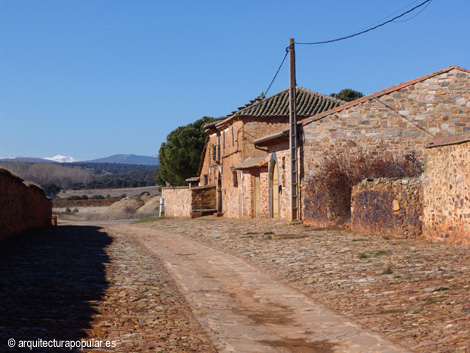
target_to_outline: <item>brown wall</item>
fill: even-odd
[[[405,179],[377,179],[370,181],[365,180],[361,183],[353,187],[352,194],[351,217],[351,230],[364,233],[373,234],[378,234],[398,238],[421,238],[422,234],[421,230],[422,226],[422,195],[421,182],[416,178],[409,178]]]
[[[30,229],[51,225],[52,209],[52,202],[45,194],[43,189],[33,184],[29,184],[19,177],[12,174],[5,169],[0,169],[0,241],[5,239],[10,236],[23,232]]]
[[[425,174],[423,185],[424,209],[424,228],[423,232],[426,239],[433,241],[440,241],[450,243],[470,244],[470,135],[468,135],[459,143],[439,145],[426,149]]]

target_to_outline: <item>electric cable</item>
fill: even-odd
[[[327,44],[344,40],[348,39],[367,33],[383,26],[389,23],[393,22],[397,19],[402,17],[425,5],[429,3],[433,0],[425,0],[425,1],[407,11],[406,11],[399,15],[394,17],[391,19],[384,22],[380,24],[359,32],[346,36],[334,39],[322,41],[314,42],[295,42],[295,44],[302,45],[318,45]]]
[[[289,52],[288,49],[290,48],[286,48],[286,53],[275,75],[264,94],[265,97],[267,97],[267,93],[268,93],[271,87],[278,75],[286,59]]]

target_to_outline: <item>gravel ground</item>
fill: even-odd
[[[369,236],[338,230],[315,229],[301,224],[291,225],[271,220],[235,220],[205,217],[197,219],[164,219],[141,225],[169,232],[176,232],[238,256],[258,266],[275,278],[294,287],[317,301],[365,326],[383,334],[390,339],[415,352],[470,353],[470,252],[468,247],[430,243],[424,241],[391,239]]]

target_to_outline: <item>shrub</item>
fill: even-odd
[[[356,154],[340,152],[334,150],[325,154],[323,161],[316,171],[315,176],[305,179],[304,184],[305,194],[310,198],[314,199],[318,202],[323,202],[322,207],[327,209],[328,220],[338,223],[347,221],[350,217],[350,211],[352,187],[365,179],[388,178],[395,178],[416,177],[423,173],[423,163],[416,158],[414,151],[402,157],[395,157],[391,154],[387,155],[380,155],[369,152],[365,153],[359,148]]]

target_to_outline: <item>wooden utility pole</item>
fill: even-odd
[[[295,58],[295,54],[294,39],[290,37],[289,42],[289,117],[289,122],[290,126],[289,133],[290,167],[290,198],[291,220],[296,221],[300,220],[299,211],[298,181],[297,144],[298,141],[297,136],[297,126],[296,103],[296,81]]]

